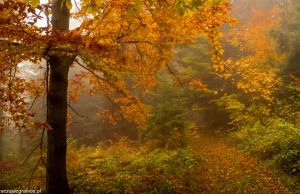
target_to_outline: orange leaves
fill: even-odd
[[[217,29],[225,22],[230,22],[235,23],[234,19],[230,18],[228,12],[229,4],[221,4],[217,6],[209,7],[205,6],[194,13],[192,17],[182,17],[172,11],[174,8],[172,4],[167,4],[163,7],[157,7],[161,2],[152,1],[150,2],[139,3],[140,1],[131,2],[127,1],[121,1],[117,3],[113,1],[106,3],[106,11],[101,19],[95,18],[90,19],[81,26],[82,30],[86,30],[90,34],[87,40],[91,38],[102,45],[115,47],[119,45],[133,42],[137,45],[147,49],[142,52],[143,56],[150,57],[146,60],[152,60],[153,65],[156,60],[159,65],[155,66],[161,68],[164,64],[170,60],[169,55],[167,58],[155,59],[156,55],[161,56],[171,52],[172,47],[176,44],[194,41],[192,40],[205,32],[208,36],[209,40],[214,46],[216,57],[213,59],[216,64],[216,69],[218,66],[222,67],[221,58],[223,51],[217,39],[223,35]],[[138,5],[139,5],[141,10],[134,13],[134,14],[126,12],[125,10]],[[146,42],[150,45],[142,45],[143,42]],[[155,3],[156,7],[152,7]],[[125,47],[130,46],[130,43]]]
[[[199,88],[203,90],[207,89],[207,84],[204,84],[200,81],[202,80],[196,79],[194,81],[193,79],[190,83],[189,81],[190,86],[189,89],[192,90],[196,90],[194,89]]]
[[[221,26],[225,23],[229,23],[232,26],[236,25],[238,22],[236,19],[229,17],[229,11],[228,11],[230,8],[229,4],[224,3],[217,6],[212,7],[211,9],[207,7],[204,6],[204,7],[200,9],[200,11],[195,14],[195,16],[200,24],[199,26],[201,31],[202,31],[210,43],[211,43],[213,51],[214,51],[213,55],[211,59],[213,62],[213,68],[217,71],[223,71],[224,69],[224,63],[222,59],[222,54],[223,56],[224,51],[219,40],[223,35],[219,28]]]
[[[145,127],[146,123],[146,119],[149,115],[147,107],[144,105],[139,101],[137,99],[133,100],[131,99],[130,105],[126,104],[125,105],[120,107],[120,110],[124,117],[124,118],[130,122],[134,122],[143,127]]]
[[[104,122],[108,122],[114,125],[120,120],[121,120],[121,116],[125,118],[127,121],[136,123],[142,127],[145,127],[146,121],[147,116],[149,115],[148,110],[148,108],[144,105],[135,97],[122,97],[118,98],[114,98],[112,99],[113,103],[113,109],[111,110],[103,110],[99,112],[98,111],[98,115],[106,115],[109,117],[106,119],[102,121]]]
[[[237,28],[232,30],[230,34],[229,33],[230,38],[229,42],[230,42],[234,45],[240,45],[240,51],[253,52],[256,59],[262,63],[267,63],[271,60],[271,63],[281,62],[284,58],[277,53],[275,41],[272,38],[268,32],[271,28],[276,28],[280,25],[281,19],[279,16],[280,10],[278,7],[274,7],[273,9],[267,12],[260,10],[253,11],[248,22],[245,24]]]
[[[80,10],[72,14],[74,18],[80,20],[84,19],[78,28],[61,33],[49,27],[39,27],[34,25],[41,17],[36,12],[48,10],[47,5],[39,4],[37,0],[33,1],[34,6],[17,1],[10,0],[0,5],[1,13],[6,13],[1,16],[0,31],[0,37],[6,42],[0,45],[1,81],[6,84],[11,81],[14,71],[18,69],[17,64],[23,61],[28,60],[35,63],[52,55],[77,57],[75,64],[82,67],[83,71],[79,73],[69,82],[70,88],[68,92],[68,102],[76,102],[82,93],[87,93],[91,95],[99,95],[108,99],[123,116],[130,121],[143,125],[148,114],[146,108],[134,96],[129,88],[138,88],[144,91],[157,84],[155,73],[169,64],[172,59],[174,45],[183,43],[192,42],[201,35],[205,35],[212,45],[214,52],[213,60],[215,69],[223,70],[223,62],[221,58],[224,52],[218,39],[223,36],[219,29],[224,23],[236,23],[236,20],[229,17],[230,4],[212,1],[206,1],[207,5],[200,1],[185,1],[185,5],[191,4],[193,8],[189,10],[188,14],[180,14],[176,7],[177,1],[159,1],[127,0],[93,1],[84,0],[80,1]],[[28,91],[38,97],[44,90],[32,81],[19,80],[14,78],[14,82],[9,88],[2,92],[1,100],[8,103],[5,109],[9,109],[16,121],[28,118],[34,115],[26,112],[26,101],[24,96]],[[190,83],[191,87],[204,89],[206,86],[197,79]],[[70,0],[65,0],[66,5],[70,10],[72,5]],[[116,120],[115,116],[111,113],[110,120]]]
[[[248,22],[232,30],[229,34],[230,38],[228,42],[235,46],[238,46],[241,54],[247,55],[239,59],[234,62],[230,59],[225,62],[227,75],[230,75],[233,83],[245,93],[250,95],[252,100],[264,100],[270,103],[275,99],[274,94],[278,87],[283,84],[281,78],[276,74],[279,70],[276,66],[285,60],[285,56],[278,53],[276,44],[275,43],[268,31],[273,28],[275,28],[280,24],[281,20],[279,16],[280,10],[278,7],[274,7],[271,11],[265,11],[257,9],[253,11]]]

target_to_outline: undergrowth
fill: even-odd
[[[147,145],[138,147],[124,136],[115,141],[103,142],[96,147],[78,146],[77,141],[73,139],[68,139],[67,164],[67,168],[69,184],[72,193],[195,193],[201,190],[201,186],[198,182],[202,177],[200,169],[196,167],[201,161],[189,148],[182,148],[174,150],[158,149],[150,150]],[[23,160],[18,162],[16,156],[11,156],[11,160],[1,164],[1,176],[0,189],[41,189],[45,191],[45,180],[46,172],[43,163],[40,159],[38,151],[22,165]]]

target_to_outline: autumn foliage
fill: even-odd
[[[182,193],[292,193],[300,189],[295,180],[300,176],[300,119],[299,72],[295,70],[298,66],[299,20],[297,1],[237,1],[232,14],[241,20],[231,17],[232,5],[224,0],[83,0],[79,1],[55,0],[43,3],[38,0],[0,0],[0,134],[18,131],[18,135],[25,133],[29,148],[22,154],[6,156],[4,162],[0,161],[0,189],[33,189],[40,188],[50,194],[59,193]],[[91,101],[85,100],[84,104],[99,108],[91,120],[98,124],[86,123],[85,117],[73,105],[92,96]],[[111,133],[110,129],[119,127],[123,124],[131,138]],[[78,140],[69,136],[79,120],[82,132]],[[86,128],[105,130],[103,141],[98,142],[100,133],[84,134]],[[29,77],[23,67],[38,69],[39,73]],[[68,27],[71,19],[77,25]],[[114,139],[104,139],[108,133]],[[280,176],[276,169],[286,173]]]

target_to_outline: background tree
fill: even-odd
[[[295,22],[294,18],[297,18],[298,13],[293,11],[298,1],[249,1],[249,3],[255,3],[249,9],[249,20],[244,20],[243,24],[231,31],[228,36],[230,43],[238,48],[238,53],[226,61],[225,66],[225,71],[221,74],[225,80],[229,81],[234,88],[232,92],[225,87],[226,93],[215,102],[223,111],[227,111],[230,115],[230,120],[234,127],[232,129],[234,132],[229,135],[232,141],[247,151],[264,159],[271,160],[273,164],[291,174],[299,174],[299,121],[297,117],[299,114],[299,96],[297,88],[297,72],[295,66],[289,70],[288,69],[298,63],[291,63],[291,58],[294,58],[294,42],[297,46],[297,40],[294,35],[298,34],[297,25],[288,25]],[[244,10],[236,9],[235,14],[244,16]],[[290,28],[291,35],[284,30]],[[258,7],[264,2],[267,4],[262,7]],[[289,71],[293,68],[293,72]]]
[[[170,75],[166,72],[158,75],[158,85],[151,90],[147,92],[145,98],[147,99],[146,101],[152,105],[152,116],[149,118],[147,128],[144,133],[145,141],[153,141],[158,144],[157,147],[161,147],[167,149],[173,149],[183,147],[187,144],[186,140],[187,141],[190,130],[189,128],[191,124],[187,122],[186,118],[188,111],[187,106],[186,108],[187,99],[184,95],[184,89],[174,87],[174,84],[176,84]]]
[[[230,82],[223,79],[218,75],[218,72],[214,71],[212,62],[209,58],[213,51],[208,48],[210,47],[203,37],[202,37],[192,44],[184,44],[176,46],[176,54],[174,55],[173,66],[178,72],[178,76],[183,79],[182,83],[187,90],[186,94],[188,106],[196,115],[194,119],[191,119],[201,128],[208,128],[211,130],[219,128],[219,127],[226,128],[227,124],[229,121],[227,112],[219,110],[219,108],[212,102],[222,96],[226,91],[223,90],[226,85],[226,88],[230,88]],[[199,117],[203,117],[201,121]],[[226,53],[231,51],[229,49]],[[195,116],[191,116],[191,118]],[[202,123],[198,122],[202,121]]]

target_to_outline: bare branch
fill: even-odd
[[[86,116],[81,115],[75,110],[74,109],[69,103],[68,103],[67,102],[68,107],[77,115],[84,118],[89,118]]]
[[[183,87],[183,84],[180,79],[170,68],[168,62],[166,65],[168,69],[168,70],[178,81],[181,87]]]

